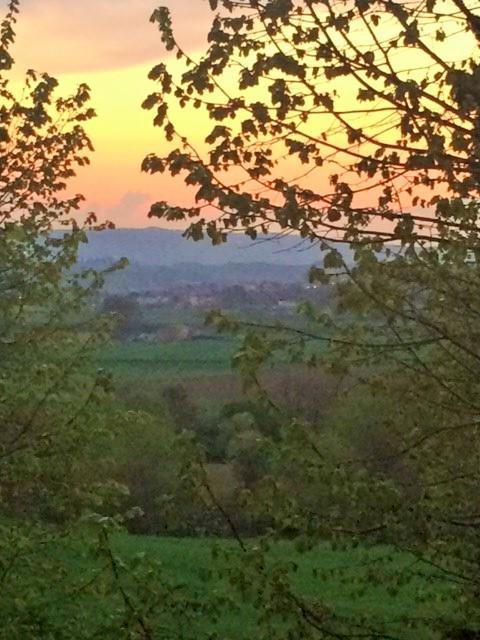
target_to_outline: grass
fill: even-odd
[[[147,377],[153,377],[157,379],[163,377],[188,377],[198,374],[211,374],[226,373],[231,371],[232,358],[239,346],[239,340],[233,337],[214,337],[179,340],[161,343],[147,342],[113,343],[105,347],[97,353],[95,360],[98,365],[106,369],[116,376],[124,378]],[[307,353],[321,353],[323,344],[313,343],[307,346]],[[284,357],[278,357],[278,362],[286,361]]]
[[[300,554],[289,541],[275,543],[267,557],[267,562],[273,571],[291,561],[297,568],[288,575],[294,592],[317,611],[335,610],[336,614],[347,619],[362,616],[386,625],[393,636],[402,640],[432,637],[423,629],[412,632],[404,622],[408,618],[438,618],[446,614],[447,605],[439,596],[436,604],[429,600],[427,605],[422,599],[427,582],[419,577],[407,582],[395,594],[388,591],[381,575],[411,567],[412,558],[398,553],[392,554],[391,549],[379,546],[369,550],[361,547],[337,550],[325,542],[314,550]],[[229,592],[225,578],[211,578],[205,582],[205,574],[216,566],[225,569],[227,561],[221,552],[215,560],[211,553],[213,544],[227,553],[236,549],[235,542],[230,540],[213,540],[198,538],[169,538],[141,537],[124,534],[114,540],[115,553],[127,560],[140,556],[148,563],[154,561],[161,564],[162,584],[176,584],[185,598],[200,598],[208,601],[214,594],[221,597]],[[213,630],[223,640],[249,640],[256,637],[257,619],[264,606],[264,601],[241,603],[237,594],[233,599],[239,606],[226,606],[217,624],[213,624],[205,615],[194,618],[195,629],[189,628],[186,638],[206,639]],[[64,557],[65,566],[71,571],[79,571],[88,576],[91,570],[85,563],[91,560],[82,559],[70,550]],[[454,602],[454,595],[444,584],[432,582],[428,588]],[[84,605],[96,609],[90,613],[94,618],[101,615],[101,608],[108,604],[87,599]],[[163,619],[172,614],[161,610],[161,603],[157,610]],[[279,619],[278,624],[283,626],[288,623]],[[56,615],[63,615],[60,609]]]
[[[232,338],[204,339],[181,340],[167,343],[116,343],[104,348],[96,357],[97,364],[111,372],[117,378],[152,377],[158,378],[185,377],[199,373],[206,374],[228,371],[238,342]]]
[[[292,583],[297,592],[308,597],[320,598],[342,615],[347,616],[369,611],[388,621],[404,616],[425,613],[421,600],[420,581],[414,579],[396,594],[388,593],[381,579],[382,570],[388,567],[388,571],[406,569],[412,564],[412,556],[392,552],[391,548],[384,546],[369,548],[357,547],[337,550],[328,543],[321,544],[316,549],[301,553],[288,541],[275,543],[268,555],[272,566],[279,566],[290,560],[298,566],[292,573]],[[201,574],[212,565],[212,540],[199,538],[163,538],[125,535],[117,540],[118,550],[130,558],[136,553],[144,553],[162,563],[166,571],[187,584],[202,584]],[[360,579],[366,573],[377,573],[378,583],[373,580],[368,585]],[[222,549],[235,548],[236,542],[229,540],[222,540],[219,544]],[[345,571],[345,576],[341,581],[336,573],[341,569]],[[330,573],[330,579],[324,577]],[[430,614],[436,613],[430,609]]]

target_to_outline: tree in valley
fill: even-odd
[[[160,8],[152,14],[166,48],[185,63],[180,77],[162,63],[149,74],[159,88],[146,99],[143,107],[156,110],[155,122],[172,148],[165,156],[150,154],[143,162],[144,172],[181,175],[195,196],[191,207],[162,201],[153,205],[149,215],[165,221],[190,221],[185,235],[198,241],[206,236],[216,245],[226,241],[231,231],[242,231],[254,240],[266,233],[298,233],[303,242],[321,249],[322,266],[311,269],[310,280],[331,285],[336,297],[328,309],[303,304],[302,312],[318,326],[312,333],[289,327],[249,332],[236,364],[258,394],[258,370],[280,350],[289,349],[296,359],[329,370],[338,377],[341,397],[321,429],[289,415],[280,442],[275,443],[276,462],[260,493],[252,494],[252,509],[266,511],[275,521],[274,530],[309,548],[326,539],[349,544],[389,543],[373,569],[369,559],[357,573],[359,590],[381,583],[381,597],[392,596],[398,613],[387,621],[360,606],[345,613],[326,597],[304,597],[294,587],[287,568],[266,578],[266,563],[243,563],[254,598],[261,594],[265,637],[414,637],[475,638],[480,632],[478,535],[480,364],[479,216],[480,162],[480,16],[474,3],[461,0],[398,2],[391,0],[355,0],[347,3],[327,0],[209,0],[213,13],[207,50],[195,60],[176,41],[168,9]],[[176,122],[179,107],[194,112],[208,124],[204,144],[197,145]],[[406,584],[422,593],[417,611],[401,611],[400,601]],[[242,332],[243,324],[217,314],[211,317],[219,329]],[[353,260],[345,258],[343,242],[351,246]],[[236,574],[236,584],[246,585]]]
[[[134,296],[109,295],[104,298],[102,306],[102,312],[109,315],[113,318],[115,325],[115,330],[114,334],[117,339],[124,340],[133,335],[139,334],[142,327],[142,311],[139,302]]]

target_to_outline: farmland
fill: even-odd
[[[232,357],[238,341],[228,338],[204,338],[202,339],[180,340],[166,343],[146,344],[141,342],[124,344],[118,343],[107,346],[97,356],[97,363],[107,369],[120,378],[153,377],[160,379],[183,378],[196,374],[209,374],[227,371],[230,367]]]

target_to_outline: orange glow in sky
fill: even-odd
[[[158,4],[169,4],[180,38],[193,50],[202,48],[209,25],[210,14],[206,0],[96,0],[23,0],[17,27],[17,40],[13,52],[16,63],[16,75],[22,74],[29,68],[48,72],[59,80],[62,94],[67,94],[83,81],[92,88],[92,103],[98,117],[87,126],[95,148],[90,167],[79,170],[78,176],[70,184],[72,191],[81,193],[87,198],[86,209],[96,211],[101,219],[108,218],[119,227],[139,227],[152,225],[147,215],[150,203],[159,199],[188,200],[188,194],[179,182],[162,176],[148,176],[140,171],[141,162],[148,152],[162,153],[162,135],[152,124],[152,114],[141,109],[142,102],[156,87],[147,78],[150,67],[167,58],[156,27],[148,21]],[[195,123],[189,121],[186,133],[195,133]]]

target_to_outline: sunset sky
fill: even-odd
[[[148,21],[155,8],[162,4],[170,7],[175,34],[183,49],[198,59],[204,49],[212,15],[206,0],[23,0],[17,30],[17,40],[14,52],[16,63],[15,73],[20,76],[29,68],[47,72],[59,79],[63,95],[73,91],[76,85],[85,82],[92,88],[92,104],[99,116],[87,127],[96,149],[90,167],[81,170],[70,186],[74,193],[83,193],[87,200],[87,211],[94,210],[102,220],[109,219],[119,227],[145,227],[154,223],[146,216],[151,203],[162,199],[178,205],[192,204],[192,192],[187,191],[180,179],[142,174],[140,168],[143,159],[150,151],[162,155],[167,149],[161,131],[152,125],[153,113],[142,110],[141,104],[148,95],[158,89],[148,78],[149,70],[160,61],[169,61],[169,71],[181,70],[173,55],[166,53],[157,26]],[[211,127],[199,111],[178,111],[173,118],[183,134],[199,148]],[[476,45],[474,38],[466,39],[456,30],[443,43],[435,42],[436,51],[442,59],[463,59]],[[423,77],[425,66],[431,64],[431,59],[423,60],[417,49],[400,48],[397,53],[398,67]],[[284,179],[301,180],[303,169],[292,156],[283,160],[279,170]],[[358,85],[340,80],[343,105],[346,109],[355,104]],[[329,118],[308,124],[330,137],[340,135],[328,125]],[[357,116],[362,129],[376,123],[375,112],[370,118],[362,113]],[[371,195],[366,191],[358,197],[363,205],[371,205]],[[328,183],[328,174],[322,169],[321,174],[315,173],[315,179]],[[395,128],[388,126],[385,136],[394,135]],[[385,38],[389,31],[388,13],[385,19]],[[385,127],[382,114],[379,126]],[[307,180],[313,179],[308,171]]]
[[[182,187],[179,183],[166,178],[148,176],[140,172],[141,161],[149,151],[162,152],[161,133],[151,125],[152,115],[139,107],[146,96],[155,89],[146,76],[154,64],[167,58],[156,26],[148,22],[153,10],[160,4],[169,6],[179,38],[190,52],[202,49],[208,30],[210,15],[207,0],[86,0],[23,0],[17,29],[17,41],[14,52],[17,74],[33,67],[39,71],[46,71],[59,79],[64,93],[84,81],[92,88],[92,103],[99,117],[88,127],[96,150],[90,167],[81,171],[71,188],[86,195],[88,208],[114,221],[118,227],[149,226],[153,222],[146,217],[149,205],[153,200],[168,199]]]

